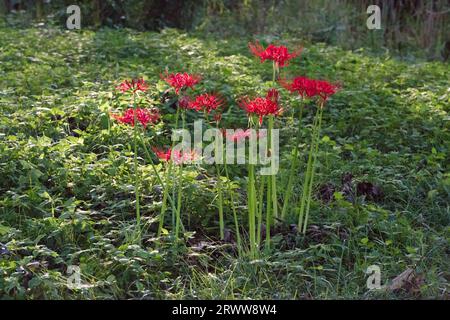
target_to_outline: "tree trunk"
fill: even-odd
[[[36,0],[36,19],[38,20],[42,20],[44,16],[44,5],[43,0]]]
[[[93,6],[94,4],[94,16],[93,18],[94,22],[94,26],[96,27],[100,27],[102,23],[101,16],[101,5],[100,0],[95,0]]]

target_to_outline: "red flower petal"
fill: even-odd
[[[124,80],[118,87],[115,87],[122,92],[132,91],[134,93],[138,91],[140,91],[144,92],[148,89],[148,85],[147,84],[142,77],[139,79],[133,79],[130,81],[128,80]]]
[[[290,92],[296,92],[303,97],[311,98],[316,97],[320,97],[325,102],[330,96],[334,94],[340,89],[340,85],[330,83],[330,82],[324,80],[320,80],[310,79],[306,77],[296,77],[290,81],[283,79],[278,82]]]
[[[223,99],[218,96],[219,95],[205,93],[198,96],[194,100],[189,103],[189,108],[194,110],[201,111],[203,110],[209,114],[211,111],[216,110],[221,106],[223,105],[224,101]]]
[[[136,112],[134,108],[129,108],[121,115],[117,115],[113,114],[112,117],[121,123],[128,124],[134,127],[135,117],[135,111],[137,120],[141,123],[145,129],[149,123],[155,123],[161,118],[157,109],[152,109],[136,108]]]
[[[258,97],[250,101],[246,96],[238,102],[239,106],[249,114],[251,114],[259,116],[259,122],[261,126],[263,117],[269,115],[278,115],[282,112],[282,108],[280,106],[278,101],[279,99],[279,92],[275,89],[270,89],[265,97]]]
[[[258,42],[253,43],[249,43],[248,45],[251,52],[256,56],[260,58],[261,62],[268,60],[275,61],[281,67],[287,66],[289,61],[290,60],[300,55],[302,48],[299,48],[289,54],[287,47],[283,46],[277,46],[270,44],[266,49]]]
[[[197,75],[193,75],[186,73],[182,73],[168,74],[167,71],[165,75],[161,75],[161,78],[165,81],[172,87],[175,89],[176,94],[179,94],[180,91],[189,88],[193,88],[196,84],[200,82],[201,78],[201,77]]]

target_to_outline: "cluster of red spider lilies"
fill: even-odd
[[[283,111],[280,102],[280,94],[276,87],[277,83],[292,94],[298,94],[301,99],[298,122],[299,124],[287,181],[283,189],[283,198],[277,192],[277,175],[262,176],[258,179],[255,175],[254,164],[248,164],[247,194],[248,222],[248,246],[243,246],[240,234],[241,230],[230,186],[224,188],[221,176],[224,172],[229,182],[227,166],[216,164],[217,178],[217,205],[219,213],[220,236],[223,240],[225,227],[223,205],[224,189],[228,190],[234,218],[235,230],[238,247],[241,253],[246,248],[252,257],[257,257],[262,240],[262,229],[264,224],[266,228],[265,246],[270,249],[270,231],[274,218],[283,219],[287,215],[294,184],[296,171],[299,165],[299,149],[304,102],[308,100],[316,101],[317,109],[313,123],[302,193],[296,205],[298,218],[298,230],[304,233],[308,222],[317,157],[324,105],[330,96],[338,92],[339,86],[323,80],[311,79],[301,75],[290,80],[279,78],[280,69],[289,66],[289,61],[299,56],[302,50],[301,48],[291,52],[284,46],[278,46],[271,44],[265,48],[257,42],[249,45],[249,50],[263,62],[272,61],[272,87],[265,96],[250,98],[246,96],[238,99],[236,104],[246,112],[249,120],[249,129],[262,127],[267,117],[267,132],[270,152],[274,147],[271,133],[274,128],[274,118],[281,115]],[[133,106],[119,115],[114,113],[112,117],[120,123],[131,125],[134,129],[134,156],[137,233],[140,240],[140,186],[137,155],[138,145],[141,143],[153,169],[157,179],[164,189],[161,210],[159,217],[158,237],[167,232],[164,226],[168,204],[172,207],[173,217],[173,234],[178,240],[181,229],[184,229],[181,216],[182,210],[182,184],[183,164],[201,156],[193,152],[185,153],[172,150],[174,145],[165,150],[154,147],[150,150],[165,164],[165,179],[161,178],[158,170],[153,163],[152,156],[143,139],[141,130],[145,130],[150,125],[160,121],[161,117],[158,108],[141,108],[137,103],[139,95],[148,89],[148,85],[142,78],[123,82],[116,88],[124,94],[131,93]],[[203,93],[193,97],[189,94],[202,79],[199,75],[184,73],[166,73],[160,76],[173,90],[177,97],[177,110],[175,118],[175,127],[179,129],[179,120],[181,115],[183,130],[186,124],[186,110],[193,110],[203,114],[207,120],[212,115],[217,128],[219,128],[226,102],[218,93]],[[175,174],[178,192],[169,194],[170,186]],[[250,136],[249,131],[243,131],[231,139],[244,139]],[[177,165],[176,170],[173,165]]]

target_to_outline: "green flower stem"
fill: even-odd
[[[183,183],[182,185],[183,173],[183,165],[182,160],[179,166],[178,177],[178,183],[177,204],[176,216],[175,233],[175,238],[178,239],[179,231],[181,223],[181,218],[182,196],[182,191]],[[182,118],[182,128],[184,131],[185,127],[185,119],[186,115],[184,109],[181,114]],[[182,152],[181,157],[183,157],[184,156]]]
[[[271,201],[272,203],[272,209],[273,217],[276,218],[278,217],[278,203],[277,194],[276,175],[274,174],[270,176],[270,177],[272,197]],[[274,127],[274,117],[275,116],[271,115],[269,116],[268,125],[269,139],[271,156],[273,156],[274,145],[272,140],[272,134],[271,134]]]
[[[140,177],[138,171],[138,161],[137,157],[138,145],[138,126],[137,111],[136,96],[137,95],[133,94],[134,121],[133,130],[134,153],[134,167],[135,181],[135,185],[134,192],[135,190],[136,208],[136,232],[138,236],[138,240],[140,240],[140,224],[141,220],[140,209],[140,192],[139,194]]]
[[[171,174],[173,165],[172,161],[169,160],[168,170],[166,170],[166,174],[165,178],[166,184],[164,184],[159,173],[154,164],[153,159],[142,136],[143,135],[138,135],[138,136],[143,147],[147,158],[150,163],[158,182],[163,188],[163,195],[162,206],[160,215],[159,220],[158,233],[158,237],[161,236],[162,231],[164,222],[165,211],[167,210],[167,201],[168,199],[172,207],[173,212],[177,211],[176,210],[175,201],[174,203],[173,198],[169,194],[169,180],[168,178]],[[176,120],[175,126],[178,126],[179,113],[179,109],[177,109]]]
[[[217,178],[217,182],[218,202],[219,218],[220,238],[222,240],[224,240],[224,223],[223,204],[223,200],[222,183],[221,178],[219,165],[217,164],[216,163]]]
[[[233,216],[234,220],[236,237],[237,245],[239,253],[241,253],[242,249],[241,244],[241,240],[240,235],[238,218],[237,213],[235,206],[234,195],[232,190],[227,166],[226,161],[224,164],[225,173],[227,180],[227,186],[229,193],[231,203],[231,207],[233,212]]]
[[[141,143],[144,149],[144,151],[147,157],[154,172],[156,177],[159,184],[163,185],[163,182],[156,167],[154,163],[151,155],[146,145],[144,140],[143,140],[142,136],[139,136]],[[168,194],[167,198],[173,207],[175,207],[175,204],[172,197],[169,195]],[[168,184],[167,182],[165,189],[168,189]]]
[[[224,240],[224,222],[223,203],[223,193],[222,188],[221,173],[220,168],[218,163],[216,163],[217,179],[217,183],[218,201],[219,219],[220,239]],[[216,146],[216,152],[218,151],[219,145],[217,141]],[[218,127],[218,123],[216,123],[216,128],[219,129]]]
[[[165,214],[167,207],[167,200],[169,193],[169,188],[168,181],[167,177],[169,176],[169,172],[171,171],[171,167],[170,162],[165,171],[165,178],[166,184],[163,190],[163,196],[161,210],[159,218],[159,221],[157,235],[158,239],[160,237],[162,233],[162,229],[164,228],[164,222]]]
[[[315,117],[312,130],[310,150],[308,156],[308,160],[307,165],[304,182],[302,188],[303,188],[302,192],[302,196],[300,200],[300,210],[299,215],[298,230],[301,231],[302,229],[303,221],[305,210],[306,202],[308,193],[308,189],[311,173],[313,156],[315,139],[318,120],[320,110],[318,110]]]
[[[181,163],[178,170],[178,184],[177,201],[177,205],[175,221],[175,239],[178,239],[180,226],[181,220],[181,213],[182,195],[182,191],[183,167]]]
[[[255,165],[249,162],[248,167],[248,184],[247,188],[248,202],[248,215],[249,231],[250,253],[252,258],[256,258],[257,254],[256,231],[256,214],[257,210],[256,203],[257,199],[256,199],[255,176]],[[250,129],[253,127],[250,125]]]
[[[282,218],[286,218],[285,217],[289,203],[290,197],[292,193],[294,180],[295,172],[298,166],[299,159],[298,155],[301,136],[301,126],[304,107],[303,101],[300,107],[299,121],[298,126],[297,135],[295,143],[294,150],[291,160],[291,166],[289,171],[288,182],[286,188],[285,187],[286,192],[282,209],[281,216]]]
[[[270,249],[270,234],[271,226],[273,218],[277,216],[277,207],[276,184],[276,175],[269,175],[267,181],[268,186],[267,189],[267,197],[266,220],[266,239],[265,243],[266,249]],[[270,146],[270,153],[273,152],[272,136],[273,124],[273,116],[271,115],[268,120],[268,142]]]
[[[158,233],[157,234],[159,238],[161,235],[164,224],[165,213],[167,209],[167,200],[169,197],[169,179],[172,173],[173,163],[173,162],[170,158],[168,161],[168,168],[166,171],[165,179],[166,183],[164,190],[161,211],[159,219]],[[178,125],[179,118],[180,112],[180,108],[177,108],[177,110],[175,118],[175,126],[177,129]],[[175,208],[173,202],[172,204],[173,212],[175,212]],[[171,146],[171,150],[172,150],[175,142],[173,141]],[[161,181],[161,185],[163,185]]]
[[[277,218],[278,216],[278,204],[277,193],[276,176],[275,174],[270,176],[271,189],[272,195],[272,199],[273,213],[273,217]],[[274,115],[270,115],[269,118],[269,137],[270,149],[272,153],[274,149],[274,146],[272,142],[271,133],[274,127]],[[273,75],[272,79],[273,87],[275,87],[277,76],[279,69],[278,63],[274,61],[273,64]],[[270,234],[269,236],[268,240],[269,238],[270,240]]]
[[[257,246],[259,247],[261,242],[261,238],[262,220],[262,216],[264,200],[264,191],[266,176],[262,175],[260,180],[259,191],[259,198],[258,202],[259,206],[258,205],[257,220]]]
[[[256,253],[256,245],[255,222],[255,214],[256,204],[255,197],[256,197],[254,169],[254,164],[249,164],[248,167],[248,208],[249,230],[250,252],[252,258],[256,258],[257,254]]]
[[[311,170],[310,180],[308,190],[307,201],[306,208],[305,219],[302,232],[305,234],[306,232],[307,224],[309,216],[310,206],[312,198],[313,182],[315,171],[318,151],[320,139],[320,133],[322,121],[323,108],[323,104],[318,108],[320,109],[318,117],[319,118],[316,132],[314,153]]]
[[[268,176],[267,191],[267,196],[266,217],[266,233],[265,246],[267,250],[270,249],[270,239],[271,239],[270,235],[272,216],[272,204],[271,206],[272,191],[271,176]]]

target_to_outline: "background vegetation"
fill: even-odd
[[[33,21],[45,21],[59,25],[64,23],[67,16],[65,10],[70,4],[79,4],[82,10],[82,23],[84,27],[116,26],[129,27],[140,30],[159,30],[166,27],[177,28],[209,34],[215,34],[219,37],[254,34],[281,35],[291,34],[299,38],[329,43],[348,49],[354,49],[364,46],[376,51],[392,50],[405,56],[418,55],[433,59],[448,59],[450,52],[449,24],[450,6],[448,0],[319,0],[315,1],[299,0],[130,0],[87,0],[83,1],[61,0],[4,0],[0,5],[0,11],[5,13],[15,9],[18,13],[7,18],[9,23],[29,24]],[[367,7],[373,4],[379,5],[382,13],[382,29],[377,31],[368,31],[366,27]],[[16,15],[29,17],[14,22]]]

